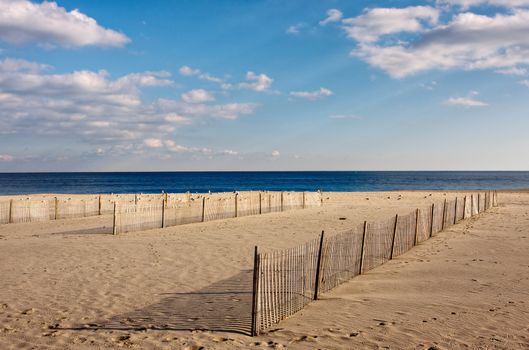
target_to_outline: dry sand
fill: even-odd
[[[454,226],[385,265],[342,285],[259,337],[253,338],[243,334],[249,330],[252,249],[255,244],[265,249],[289,247],[316,237],[323,228],[329,236],[364,220],[384,218],[430,204],[433,198],[445,198],[445,193],[415,192],[347,193],[325,194],[325,207],[210,222],[114,236],[110,234],[112,217],[99,217],[36,223],[1,225],[0,233],[0,349],[61,348],[81,349],[108,348],[216,349],[285,347],[313,349],[372,348],[410,349],[501,348],[506,349],[529,348],[529,192],[500,193],[500,207]],[[446,192],[447,199],[455,196],[455,192]],[[189,331],[194,328],[208,329],[201,331]]]

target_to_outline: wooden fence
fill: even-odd
[[[360,274],[364,273],[406,252],[416,245],[434,236],[439,232],[465,219],[476,215],[492,207],[497,205],[497,192],[489,191],[434,203],[426,207],[419,208],[406,215],[397,215],[392,218],[372,223],[365,222],[346,231],[327,238],[322,231],[320,238],[308,242],[294,248],[269,252],[261,252],[255,246],[254,259],[252,322],[252,335],[256,335],[301,310],[305,305],[318,298],[319,293],[324,293]]]
[[[322,192],[271,192],[243,191],[239,192],[188,195],[176,194],[168,194],[162,198],[152,198],[147,201],[140,201],[123,204],[116,202],[114,213],[114,234],[157,228],[161,228],[191,223],[239,217],[314,207],[322,206]]]
[[[113,215],[113,233],[118,233],[166,227],[184,224],[276,212],[313,207],[322,205],[322,196],[320,192],[291,192],[244,191],[239,192],[204,194],[178,193],[146,194],[107,194],[95,195],[45,196],[24,197],[18,196],[8,200],[0,201],[0,224],[44,221],[85,217],[103,215]]]

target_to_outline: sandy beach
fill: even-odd
[[[500,192],[499,197],[500,206],[454,226],[386,264],[352,280],[323,295],[321,299],[258,337],[248,337],[250,311],[252,252],[255,244],[264,250],[290,247],[317,237],[323,229],[329,236],[361,222],[387,218],[464,192],[415,192],[324,193],[324,207],[200,223],[112,236],[112,216],[91,217],[44,222],[0,225],[0,349],[50,348],[55,349],[131,348],[176,349],[290,348],[297,349],[387,348],[396,349],[528,349],[529,344],[529,192]]]

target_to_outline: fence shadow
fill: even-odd
[[[102,320],[91,323],[70,328],[61,328],[65,330],[81,330],[94,329],[140,331],[148,329],[153,330],[200,330],[230,332],[251,335],[252,283],[253,270],[244,270],[239,273],[227,279],[217,282],[197,291],[186,293],[167,293],[159,302],[137,310],[114,316],[107,320]]]
[[[111,226],[102,226],[100,227],[83,229],[66,231],[54,232],[53,231],[52,235],[84,235],[99,234],[103,234],[107,235],[109,234],[113,234],[113,227]]]

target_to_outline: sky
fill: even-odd
[[[0,172],[39,171],[176,171],[199,170],[529,170],[529,0],[340,1],[334,0],[132,1],[75,0],[51,2],[20,0],[0,0]]]

